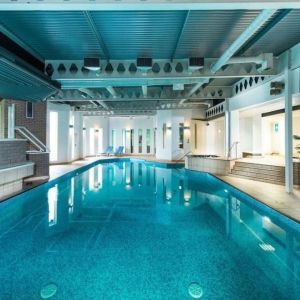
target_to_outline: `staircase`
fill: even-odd
[[[27,155],[27,159],[35,164],[34,169],[34,175],[23,180],[23,189],[32,188],[30,187],[36,186],[49,180],[49,150],[44,143],[37,138],[33,133],[24,126],[15,126],[15,130],[18,135],[26,139],[36,150],[30,150],[26,151]]]
[[[278,166],[261,164],[236,161],[234,166],[231,170],[230,175],[237,177],[248,179],[270,183],[284,185],[285,181],[285,166]]]

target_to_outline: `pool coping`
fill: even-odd
[[[228,182],[219,176],[214,174],[208,173],[217,179],[230,186],[252,198],[263,205],[264,205],[269,208],[286,217],[292,220],[300,225],[300,219],[298,219],[287,213],[285,213],[277,208],[272,206],[269,204],[268,204],[261,199],[260,199],[256,196],[251,195],[250,193],[240,188],[232,183]],[[299,205],[299,210],[300,208],[300,203]]]
[[[263,212],[267,209],[269,214],[272,215],[277,214],[276,218],[278,219],[280,223],[284,223],[280,225],[287,225],[287,222],[290,226],[297,225],[299,231],[300,229],[300,220],[296,219],[293,217],[280,211],[274,207],[271,206],[267,204],[261,200],[244,191],[230,183],[225,181],[217,175],[209,172],[205,172],[194,170],[187,169],[185,168],[188,172],[208,174],[210,176],[214,178],[218,181],[220,181],[240,194],[239,196],[241,196],[245,195],[247,197],[243,197],[243,201],[247,204],[252,207],[254,206],[259,211]]]

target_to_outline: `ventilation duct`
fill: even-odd
[[[98,71],[102,68],[100,66],[100,62],[99,58],[84,58],[84,68],[85,68],[92,71]]]
[[[146,72],[152,68],[152,58],[148,57],[140,57],[138,58],[137,59],[137,68],[142,71],[145,72]]]
[[[12,61],[0,54],[0,97],[17,100],[37,101],[45,99],[58,91],[58,88],[51,84],[50,81],[45,78],[43,74],[39,74],[21,65],[15,61]]]
[[[189,60],[189,70],[194,71],[201,69],[204,67],[204,58],[202,57],[190,57]]]

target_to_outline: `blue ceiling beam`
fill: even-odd
[[[229,47],[221,56],[217,61],[211,68],[212,73],[215,73],[219,70],[225,65],[227,64],[228,60],[240,50],[245,44],[247,42],[271,19],[274,15],[277,11],[278,10],[270,9],[266,9],[261,12],[254,20],[239,36]]]
[[[91,15],[88,11],[85,11],[83,12],[90,27],[98,42],[98,43],[104,54],[106,59],[109,60],[110,58],[109,52],[105,44],[101,35],[96,27],[96,26],[93,19]]]
[[[300,0],[295,0],[231,0],[175,0],[171,2],[168,0],[143,1],[137,0],[125,0],[121,1],[109,0],[100,1],[80,0],[74,1],[72,0],[67,2],[62,0],[60,3],[56,0],[34,1],[14,1],[4,0],[0,2],[0,10],[7,11],[26,10],[31,11],[35,10],[44,11],[113,11],[139,11],[154,10],[158,11],[181,10],[247,10],[250,8],[254,10],[273,9],[300,9]]]
[[[0,32],[7,36],[7,37],[22,48],[29,53],[34,57],[39,60],[39,61],[44,62],[44,57],[34,49],[27,44],[22,40],[19,38],[6,27],[1,23],[0,24]]]
[[[190,11],[187,11],[183,24],[177,39],[171,58],[172,61],[174,59],[179,45],[184,32],[188,21],[188,19],[190,15]]]
[[[288,10],[280,10],[278,14],[256,34],[235,54],[238,56],[239,56],[246,52],[249,49],[257,42],[275,26],[291,12],[291,9],[286,9]]]

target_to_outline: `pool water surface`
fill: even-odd
[[[42,299],[43,289],[49,285],[56,290],[49,299],[163,299],[181,300],[194,298],[190,290],[201,291],[201,299],[244,299],[300,300],[300,225],[290,220],[209,174],[135,160],[121,159],[96,163],[26,192],[0,204],[0,299]]]

